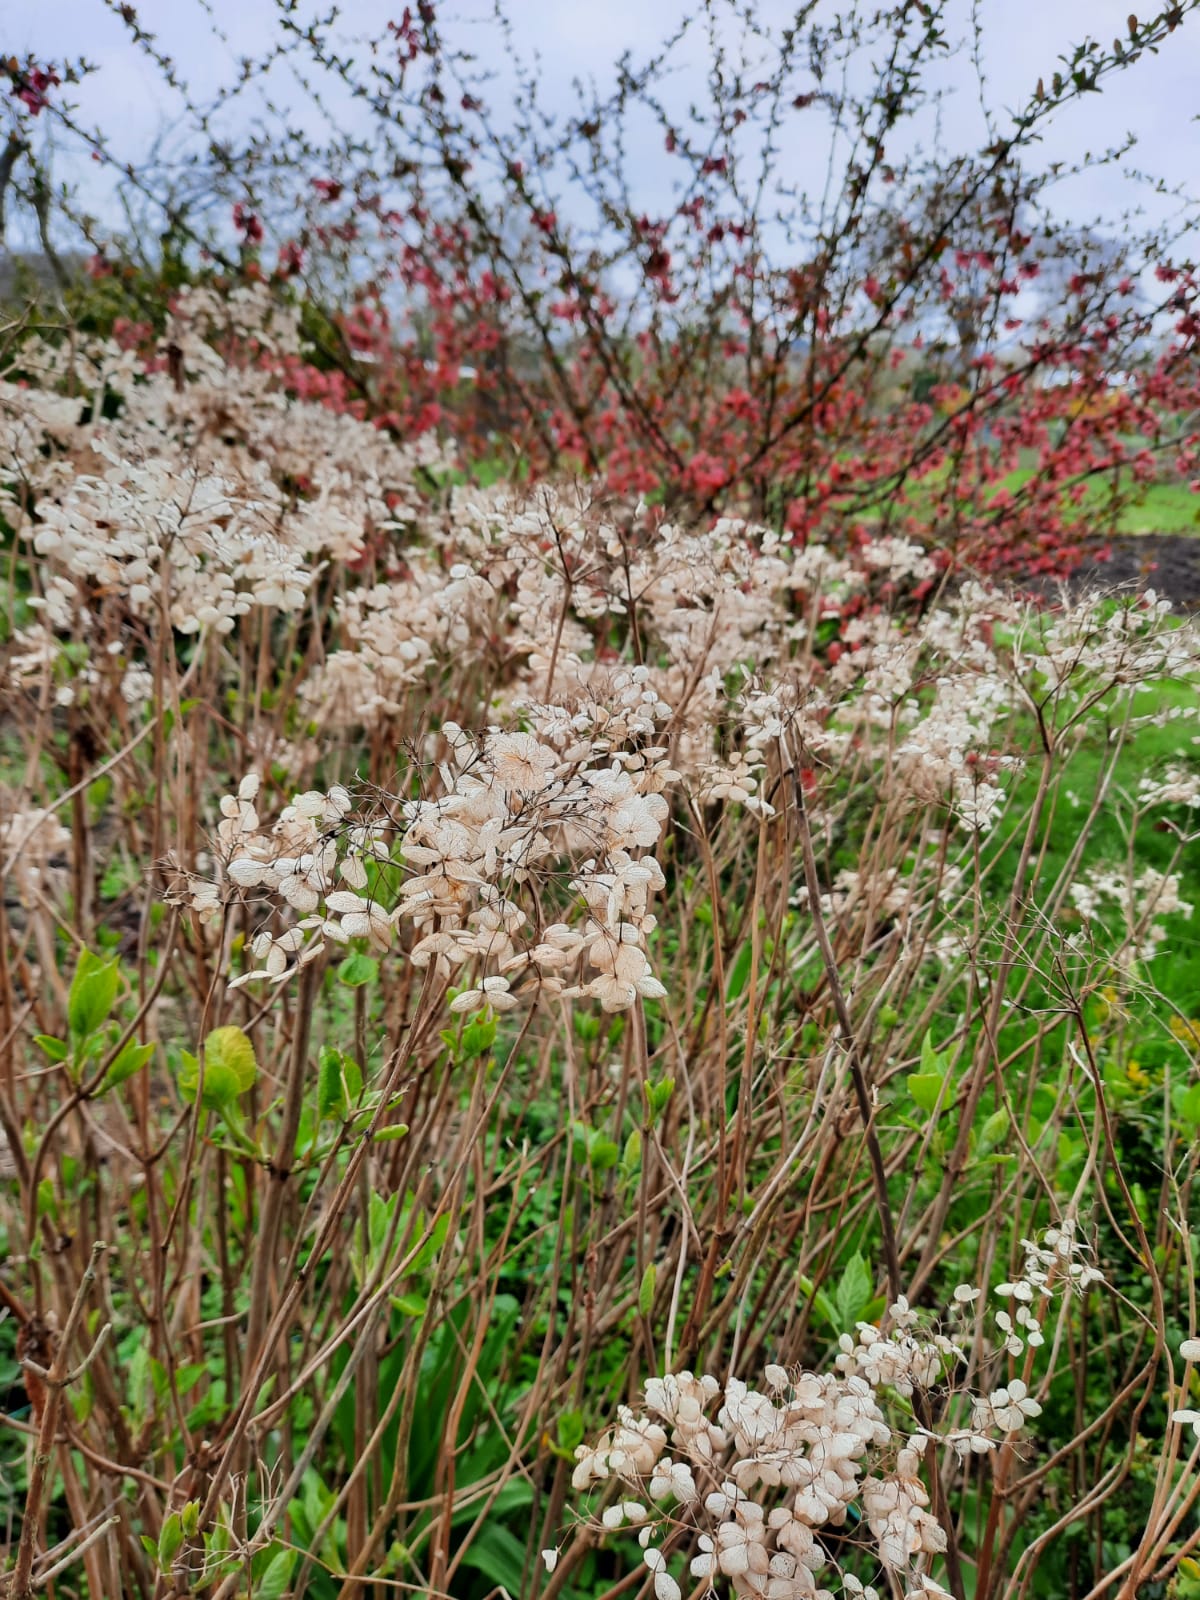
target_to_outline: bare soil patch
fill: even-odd
[[[1200,610],[1200,536],[1193,534],[1143,534],[1095,541],[1095,555],[1085,559],[1072,575],[1070,587],[1078,593],[1091,589],[1153,590],[1179,609]]]

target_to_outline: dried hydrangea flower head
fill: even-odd
[[[974,1351],[997,1365],[1005,1355],[1005,1340],[990,1341],[983,1320],[988,1296],[970,1284],[957,1287],[942,1330],[901,1298],[889,1308],[883,1327],[864,1321],[841,1339],[833,1370],[825,1373],[767,1365],[761,1389],[731,1375],[723,1385],[711,1375],[682,1371],[647,1380],[642,1411],[620,1406],[617,1423],[594,1445],[579,1446],[571,1483],[580,1492],[617,1480],[621,1488],[602,1513],[603,1530],[636,1527],[646,1563],[665,1592],[681,1592],[681,1578],[670,1571],[671,1552],[690,1547],[687,1570],[692,1579],[727,1580],[734,1595],[779,1600],[841,1594],[868,1597],[876,1592],[835,1558],[822,1533],[854,1526],[870,1533],[873,1557],[906,1596],[946,1596],[930,1567],[947,1549],[947,1533],[934,1514],[923,1473],[929,1449],[962,1460],[991,1453],[1026,1430],[1042,1411],[1025,1382],[1015,1377],[985,1393],[961,1393],[953,1416],[937,1427],[913,1426],[912,1397],[955,1382]],[[1048,1287],[1079,1291],[1099,1278],[1085,1262],[1070,1218],[1027,1246],[1027,1273],[1040,1273]],[[1015,1286],[1002,1283],[994,1293],[1005,1301]]]

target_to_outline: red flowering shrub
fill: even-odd
[[[946,47],[940,6],[897,2],[867,22],[840,17],[799,36],[760,28],[753,36],[755,71],[733,71],[733,45],[717,30],[709,40],[711,104],[682,113],[670,108],[669,72],[692,23],[645,68],[622,67],[612,93],[585,99],[567,122],[541,122],[531,80],[514,54],[512,103],[496,105],[470,56],[455,47],[432,4],[405,8],[361,65],[339,53],[318,29],[280,39],[311,82],[336,85],[369,110],[371,137],[284,149],[261,135],[212,166],[213,190],[229,192],[234,251],[216,233],[204,242],[220,270],[257,279],[272,248],[271,281],[329,307],[318,371],[293,370],[295,393],[373,417],[401,438],[438,428],[462,450],[463,466],[537,474],[575,470],[689,513],[747,515],[801,541],[914,534],[972,565],[1053,574],[1072,565],[1086,537],[1115,527],[1121,507],[1168,471],[1182,483],[1195,477],[1197,277],[1168,263],[1164,238],[1126,233],[1118,243],[1056,225],[1029,152],[1054,113],[1165,42],[1193,5],[1165,5],[1106,49],[1089,40],[982,149],[927,158],[907,152],[930,68]],[[793,192],[781,167],[780,140],[827,118],[832,175],[824,201]],[[673,179],[670,203],[647,206],[636,177],[650,127]],[[14,78],[14,93],[51,82],[31,66]],[[138,178],[146,194],[168,193],[149,171]],[[836,130],[857,127],[859,141],[847,154]]]

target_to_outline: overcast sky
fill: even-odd
[[[1169,183],[1200,187],[1200,17],[1192,16],[1160,51],[1113,78],[1103,94],[1086,96],[1061,114],[1042,146],[1045,160],[1076,158],[1086,150],[1101,150],[1131,131],[1140,141],[1131,162]],[[98,69],[71,95],[85,124],[106,129],[122,159],[135,161],[177,113],[177,103],[104,0],[7,0],[5,49],[51,61],[84,56]],[[637,60],[652,49],[682,11],[698,9],[676,0],[507,0],[517,46],[527,57],[537,53],[546,105],[566,111],[572,106],[571,79],[579,77],[605,84],[618,53],[629,48]],[[1000,113],[1027,98],[1040,76],[1050,79],[1063,52],[1089,34],[1106,43],[1125,34],[1131,0],[980,0],[989,103]],[[275,36],[274,0],[141,0],[136,13],[202,98],[230,80],[239,56],[262,54]],[[943,73],[942,84],[954,90],[943,117],[944,138],[950,148],[974,148],[982,141],[978,91],[968,56],[963,56]],[[1063,193],[1058,204],[1077,221],[1119,212],[1135,195],[1115,172],[1095,172]],[[482,58],[501,62],[495,31],[486,20],[473,20],[469,5],[442,2],[438,17],[448,35],[477,49]],[[343,0],[344,33],[376,36],[403,8],[403,0]],[[90,191],[88,208],[103,214],[106,204],[101,174],[58,159],[59,176],[85,177]],[[798,146],[784,151],[803,179],[808,161],[817,182],[821,153]],[[783,0],[761,0],[760,15],[783,26],[793,13]],[[269,89],[292,108],[302,99],[294,84],[276,74]],[[955,0],[957,37],[969,34],[970,0]],[[689,76],[685,57],[677,83],[688,94],[702,84],[698,72]],[[647,152],[646,176],[653,185],[661,165],[658,152]],[[491,95],[492,105],[503,105],[503,69]],[[1166,200],[1150,203],[1156,215],[1172,209]],[[308,110],[303,122],[316,128],[317,114]],[[480,0],[478,15],[486,16],[491,0]],[[302,0],[305,15],[317,8]]]

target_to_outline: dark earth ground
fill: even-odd
[[[1111,552],[1108,560],[1091,559],[1084,562],[1070,578],[1072,591],[1082,592],[1092,589],[1151,589],[1178,609],[1200,609],[1200,536],[1186,534],[1143,534],[1094,541],[1097,553],[1106,548]]]

